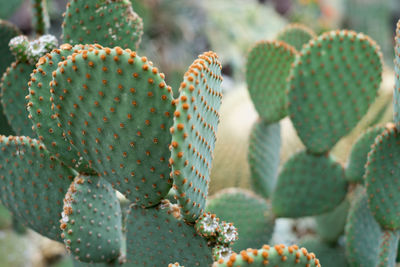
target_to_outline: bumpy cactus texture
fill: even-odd
[[[172,117],[173,110],[171,88],[166,85],[162,75],[147,58],[139,56],[134,52],[116,47],[112,49],[106,48],[91,48],[74,54],[60,65],[53,74],[54,79],[52,83],[52,100],[54,104],[54,111],[59,120],[65,135],[77,149],[81,156],[89,162],[89,166],[106,178],[112,185],[129,199],[141,205],[152,206],[160,202],[161,198],[168,193],[172,185],[169,175],[168,159],[170,154],[168,149],[171,139],[168,131],[173,122]]]
[[[393,98],[394,110],[394,122],[399,124],[400,120],[400,19],[397,24],[395,42],[395,58],[394,62],[395,78],[395,85]]]
[[[290,116],[299,135],[305,146],[313,153],[324,153],[333,147],[339,139],[351,131],[358,122],[365,114],[375,98],[381,81],[382,66],[381,53],[378,46],[367,36],[350,31],[334,31],[326,33],[311,41],[301,50],[301,55],[297,58],[291,74],[289,96],[289,108]]]
[[[288,79],[292,64],[295,60],[296,50],[292,47],[283,42],[275,41],[261,41],[254,46],[250,51],[248,56],[246,68],[246,79],[250,96],[255,108],[262,119],[270,123],[278,121],[287,115],[287,97],[286,92],[288,88],[287,79]]]
[[[133,11],[129,0],[103,0],[97,1],[73,0],[68,3],[63,26],[63,39],[65,43],[76,44],[88,44],[97,43],[104,46],[112,47],[119,46],[123,48],[128,48],[136,50],[140,42],[143,31],[143,23],[141,18]]]
[[[304,45],[310,41],[312,39],[316,37],[316,35],[313,31],[313,30],[303,25],[299,24],[290,24],[280,32],[278,34],[276,37],[276,40],[282,41],[292,46],[298,51],[300,51]]]
[[[324,156],[315,156],[305,151],[301,151],[290,158],[284,165],[279,175],[277,184],[272,196],[272,207],[275,214],[280,217],[298,217],[316,215],[331,211],[344,199],[347,191],[347,184],[344,175],[344,171],[341,165],[328,155]]]
[[[381,234],[381,239],[379,248],[378,263],[376,266],[381,267],[395,267],[396,265],[396,258],[397,254],[400,235],[399,231],[384,231],[382,235]]]
[[[208,52],[201,55],[193,63],[185,74],[179,90],[180,94],[179,99],[175,100],[176,110],[174,113],[174,124],[171,130],[172,135],[171,150],[171,155],[172,175],[179,203],[182,208],[182,214],[185,219],[190,222],[194,222],[200,214],[204,212],[210,179],[211,162],[216,140],[216,133],[218,128],[219,118],[219,110],[221,103],[222,93],[220,85],[222,81],[221,72],[221,65],[216,54],[212,52]]]

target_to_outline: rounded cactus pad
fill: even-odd
[[[363,34],[344,30],[328,32],[309,42],[302,50],[300,55],[296,60],[291,73],[289,95],[289,113],[295,127],[305,146],[313,153],[323,153],[331,149],[339,139],[351,131],[358,122],[365,114],[375,99],[382,79],[382,57],[379,46],[371,39]]]
[[[164,82],[164,74],[160,73],[146,57],[141,57],[131,50],[124,50],[118,47],[112,49],[108,48],[92,48],[74,54],[61,64],[53,74],[53,78],[51,91],[54,104],[54,114],[58,119],[66,137],[75,146],[82,157],[89,162],[89,167],[94,169],[112,183],[113,187],[122,193],[129,199],[141,205],[148,206],[156,205],[172,186],[172,181],[169,177],[170,170],[168,161],[170,154],[169,147],[171,136],[168,131],[173,122],[173,110],[171,88]]]
[[[295,60],[296,56],[296,50],[292,47],[283,42],[277,41],[260,41],[249,51],[246,67],[246,80],[250,97],[260,117],[267,122],[277,122],[288,114],[287,105],[287,96],[286,92],[288,88],[288,79],[292,64]]]
[[[14,25],[11,23],[0,19],[0,54],[2,55],[2,59],[0,62],[0,72],[1,74],[5,72],[6,68],[11,65],[12,62],[15,61],[15,58],[11,52],[9,48],[9,41],[13,38],[21,34],[20,30]]]
[[[237,230],[239,237],[231,247],[236,251],[240,251],[249,247],[259,247],[268,242],[271,238],[274,228],[275,221],[269,204],[262,198],[247,190],[241,189],[225,189],[209,199],[206,210],[216,214],[216,216],[222,220],[233,223]]]
[[[362,183],[364,182],[363,179],[365,171],[365,165],[367,162],[368,154],[371,149],[371,147],[374,143],[376,137],[384,131],[385,127],[381,126],[375,126],[377,127],[370,128],[363,134],[358,138],[356,142],[353,146],[349,157],[348,164],[345,171],[346,175],[346,178],[349,182]]]
[[[305,248],[300,248],[296,245],[289,246],[281,245],[276,245],[272,247],[265,245],[260,249],[251,249],[243,250],[238,254],[234,253],[227,260],[221,259],[214,263],[212,267],[245,267],[249,266],[260,267],[293,267],[297,266],[320,267],[319,261],[313,253],[309,253]]]
[[[176,205],[172,205],[166,201],[157,207],[143,209],[135,205],[131,206],[130,213],[126,221],[127,237],[127,266],[144,266],[153,267],[166,266],[172,262],[178,262],[185,266],[210,266],[213,261],[211,248],[207,246],[207,240],[197,234],[193,226],[187,225],[180,216],[180,208]]]
[[[63,230],[62,237],[67,248],[71,252],[75,259],[85,262],[108,262],[118,257],[121,249],[123,240],[122,233],[122,214],[119,202],[116,193],[108,182],[101,178],[97,177],[91,177],[78,175],[71,184],[65,196],[61,222],[59,227]]]
[[[9,123],[16,134],[22,136],[28,136],[33,137],[35,134],[32,128],[32,122],[28,118],[28,112],[26,108],[26,103],[25,96],[29,94],[28,85],[30,74],[35,67],[25,62],[19,62],[17,61],[12,64],[2,76],[0,87],[1,87],[1,100],[4,113],[7,118]]]
[[[303,45],[307,43],[312,39],[316,37],[317,37],[313,30],[304,25],[295,23],[294,24],[290,24],[286,27],[276,36],[276,40],[282,41],[292,46],[298,51],[302,50]]]
[[[250,168],[252,188],[256,193],[268,199],[273,190],[278,173],[278,169],[280,161],[281,135],[279,123],[271,124],[265,121],[259,120],[253,126],[250,136],[248,154],[248,160]]]
[[[178,201],[182,208],[182,214],[187,221],[193,222],[204,212],[210,179],[210,174],[211,166],[216,139],[216,134],[219,121],[219,109],[221,104],[222,92],[220,85],[222,81],[221,72],[221,65],[216,54],[212,52],[206,52],[193,62],[186,73],[180,87],[180,94],[179,99],[175,100],[176,110],[174,114],[174,123],[171,129],[172,136],[171,149],[171,157],[170,162],[172,166],[172,176],[174,180],[174,186],[177,192]]]
[[[130,0],[99,0],[95,1],[77,0],[72,0],[67,5],[64,21],[62,25],[63,29],[63,39],[65,43],[76,44],[88,44],[97,43],[106,46],[112,47],[119,46],[123,48],[137,49],[139,45],[143,31],[143,24],[142,19],[133,11]]]
[[[393,98],[394,118],[395,123],[399,123],[400,121],[400,19],[397,24],[395,42],[395,58],[394,62],[395,78],[395,85]]]
[[[400,161],[400,135],[399,131],[393,123],[391,126],[387,125],[386,130],[375,139],[375,142],[368,156],[368,160],[366,165],[365,182],[368,198],[368,203],[373,215],[380,225],[385,229],[391,230],[400,229],[400,219],[399,221],[400,206],[397,204],[400,197],[400,191],[398,190],[400,186],[400,171],[399,167]]]
[[[284,165],[279,175],[276,187],[272,197],[272,207],[275,214],[279,217],[299,217],[317,215],[331,211],[340,204],[345,197],[347,192],[347,184],[344,175],[344,171],[341,165],[337,162],[329,155],[316,156],[305,151],[301,151],[290,158]]]
[[[27,97],[28,102],[27,105],[29,113],[29,117],[32,121],[34,129],[38,137],[45,145],[48,151],[54,155],[68,166],[72,167],[81,173],[93,173],[88,167],[88,162],[81,157],[75,147],[68,142],[63,135],[62,129],[58,127],[59,120],[53,113],[50,100],[51,96],[50,89],[50,84],[52,80],[52,73],[56,70],[59,63],[65,60],[70,55],[86,48],[81,45],[73,46],[64,43],[60,48],[55,50],[41,58],[32,73],[30,82],[28,83],[29,89],[29,93]]]
[[[13,214],[17,220],[41,234],[49,238],[56,240],[61,241],[58,221],[61,217],[63,199],[66,192],[75,175],[72,170],[64,166],[47,152],[43,145],[39,141],[25,137],[11,137],[0,136],[0,145],[1,149],[0,160],[0,200]]]

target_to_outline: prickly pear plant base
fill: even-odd
[[[54,73],[51,91],[54,105],[54,114],[59,120],[64,134],[75,147],[85,160],[89,162],[89,166],[106,178],[112,185],[129,199],[143,206],[150,206],[158,204],[162,197],[167,194],[173,184],[169,177],[170,170],[168,164],[171,137],[168,131],[173,122],[172,116],[173,112],[171,89],[164,81],[164,76],[147,58],[138,56],[135,52],[117,47],[112,49],[108,48],[92,48],[75,53],[60,65]]]
[[[303,25],[299,24],[290,24],[285,28],[276,36],[276,40],[282,41],[294,47],[297,51],[301,51],[302,47],[312,39],[316,37],[317,37],[313,30]]]
[[[226,260],[222,259],[214,263],[213,267],[248,267],[246,266],[263,267],[267,266],[276,267],[294,267],[298,266],[317,267],[321,267],[319,261],[313,253],[309,253],[305,248],[300,248],[295,245],[287,247],[283,245],[276,245],[272,247],[265,245],[260,249],[249,249],[241,251],[239,254],[234,254]]]
[[[329,155],[320,156],[316,156],[305,151],[301,151],[290,158],[284,165],[279,175],[277,184],[272,196],[272,204],[273,212],[279,217],[298,217],[316,215],[333,210],[345,198],[347,191],[347,184],[344,175],[343,167]]]
[[[287,97],[286,92],[288,88],[287,83],[292,63],[295,61],[296,53],[295,49],[283,42],[273,41],[261,41],[252,48],[249,53],[246,68],[246,79],[250,96],[255,108],[260,116],[264,120],[271,123],[278,121],[287,115]]]
[[[73,0],[68,3],[63,25],[63,39],[65,43],[76,44],[88,44],[97,43],[105,46],[112,47],[119,46],[123,48],[128,48],[136,50],[140,42],[143,31],[143,24],[142,19],[133,11],[130,0],[96,0],[92,1],[80,0]]]
[[[328,32],[309,42],[301,51],[300,55],[296,60],[291,73],[289,95],[289,112],[293,123],[302,141],[309,151],[315,153],[323,153],[331,149],[339,139],[351,131],[358,122],[365,114],[375,99],[381,81],[382,67],[381,53],[376,43],[367,36],[350,31],[333,31]]]
[[[13,214],[18,220],[39,233],[51,239],[61,241],[61,232],[58,222],[61,218],[63,198],[67,190],[75,175],[72,170],[64,166],[47,152],[43,145],[39,141],[25,137],[11,137],[0,136],[0,145],[1,149],[0,158],[0,200]]]
[[[222,80],[221,71],[222,68],[217,55],[212,52],[208,52],[201,55],[193,63],[185,74],[179,90],[180,94],[179,99],[175,100],[176,110],[174,114],[174,123],[171,129],[172,136],[171,149],[171,155],[172,175],[179,203],[182,208],[182,214],[185,219],[190,222],[194,222],[200,214],[204,212],[207,197],[213,151],[215,146],[216,136],[219,120],[219,110],[222,96],[221,85]]]

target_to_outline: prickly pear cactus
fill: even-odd
[[[11,23],[0,19],[0,53],[2,56],[2,58],[0,62],[0,72],[1,74],[5,72],[6,68],[11,65],[11,64],[15,59],[11,52],[9,48],[9,42],[12,38],[17,36],[21,34],[20,30],[14,25]]]
[[[295,24],[290,24],[280,32],[278,34],[276,37],[276,40],[282,41],[292,46],[298,51],[300,51],[304,45],[314,38],[317,37],[313,30],[301,24],[299,24],[293,23]]]

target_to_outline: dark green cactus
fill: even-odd
[[[49,26],[50,28],[49,17],[47,11],[47,4],[46,0],[31,0],[31,2],[33,9],[34,13],[32,17],[33,18],[33,22],[36,34],[38,35],[42,35],[47,33]]]

